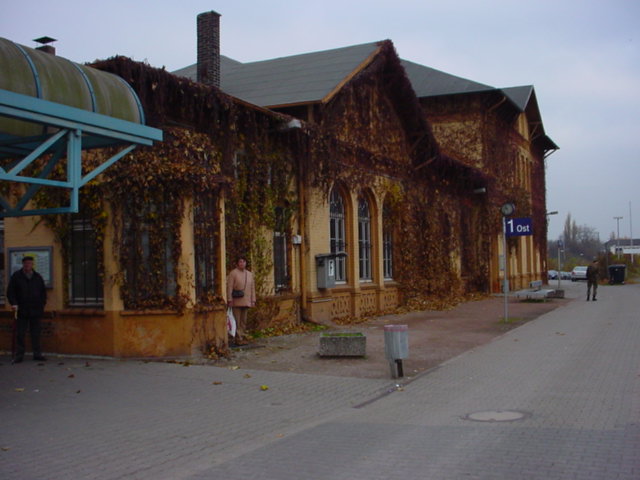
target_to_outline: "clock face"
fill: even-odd
[[[508,216],[512,214],[515,210],[515,205],[514,207],[513,203],[506,203],[501,207],[501,211],[504,216]]]

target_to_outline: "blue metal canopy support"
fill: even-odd
[[[77,213],[79,209],[79,189],[85,185],[139,145],[151,146],[153,142],[162,140],[162,130],[45,100],[0,89],[0,116],[42,125],[44,134],[28,137],[11,135],[0,132],[0,159],[10,159],[6,164],[0,165],[0,180],[29,184],[27,190],[13,207],[7,199],[0,196],[0,217],[10,217],[47,214]],[[70,189],[70,205],[54,208],[24,210],[29,201],[42,186]],[[81,154],[83,149],[108,147],[123,146],[121,150],[99,166],[83,175]],[[51,154],[50,158],[37,176],[20,175],[43,154]],[[66,170],[67,178],[63,181],[48,178],[56,165],[66,157]]]

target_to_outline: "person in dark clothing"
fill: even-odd
[[[40,341],[41,324],[47,298],[44,280],[33,268],[34,258],[26,255],[22,260],[22,268],[12,274],[7,290],[7,298],[13,310],[17,310],[17,317],[16,356],[13,363],[19,363],[23,361],[25,350],[25,340],[27,328],[30,332],[33,355],[33,359],[37,361],[43,361],[47,359],[42,355]]]
[[[590,297],[591,290],[593,289],[592,301],[597,301],[596,296],[598,285],[599,274],[598,261],[594,260],[592,264],[587,267],[586,278],[587,276],[587,301],[589,301]]]

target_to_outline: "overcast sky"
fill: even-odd
[[[569,212],[578,224],[595,228],[604,242],[617,228],[615,216],[625,217],[619,223],[620,237],[640,236],[640,34],[640,0],[434,0],[396,1],[324,0],[320,2],[273,0],[182,0],[113,0],[105,1],[81,0],[3,0],[0,12],[0,36],[29,47],[37,46],[32,39],[47,35],[56,39],[57,54],[81,63],[121,54],[171,71],[196,62],[196,15],[213,9],[221,14],[221,53],[242,62],[254,61],[387,39],[392,40],[400,57],[494,87],[534,85],[546,132],[561,149],[547,158],[547,210],[560,212],[549,219],[549,238],[558,238]]]

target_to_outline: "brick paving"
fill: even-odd
[[[601,287],[598,302],[583,302],[583,283],[567,287],[576,300],[411,380],[396,392],[390,379],[371,379],[159,363],[70,358],[52,359],[43,366],[31,361],[10,367],[6,356],[0,364],[0,479],[33,479],[367,479],[422,478],[435,479],[640,479],[640,325],[636,312],[638,285]],[[467,414],[486,411],[516,411],[525,414],[521,420],[506,422],[480,422],[467,419]]]

